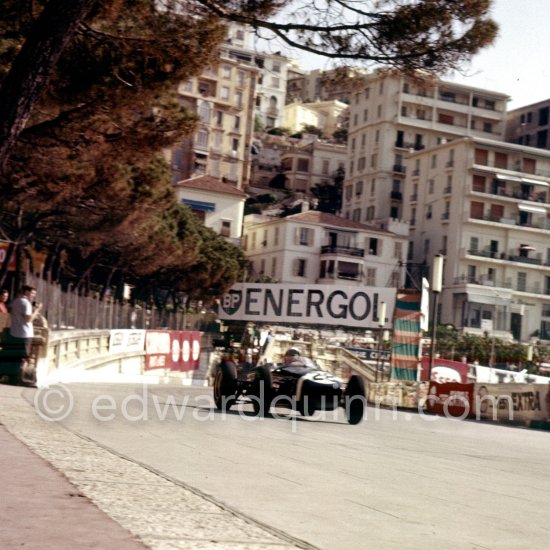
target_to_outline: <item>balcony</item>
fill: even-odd
[[[486,278],[474,276],[470,276],[465,273],[454,279],[453,284],[458,285],[470,284],[487,287],[488,286],[498,289],[499,288],[506,289],[518,292],[523,292],[541,295],[550,296],[550,288],[541,288],[541,284],[528,285],[520,283],[520,284],[512,282],[512,279],[508,279],[504,281],[500,280],[491,280]]]
[[[391,200],[401,201],[402,199],[402,193],[399,191],[391,191]]]
[[[418,194],[416,193],[414,193],[410,195],[410,201],[413,202],[417,202],[418,200]]]
[[[482,250],[474,249],[465,250],[467,255],[497,260],[528,264],[548,267],[550,266],[550,262],[544,262],[541,255],[539,254],[535,257],[531,257],[524,255],[518,254],[515,252],[511,253],[492,251],[486,249]]]
[[[364,257],[365,253],[363,249],[356,248],[352,247],[338,246],[326,245],[321,247],[321,254],[331,254],[351,256],[358,257]]]
[[[398,164],[394,164],[393,169],[393,171],[398,173],[405,174],[406,172],[406,168],[404,165]]]

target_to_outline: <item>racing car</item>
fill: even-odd
[[[255,366],[236,363],[230,360],[221,361],[214,376],[213,390],[215,405],[220,410],[229,410],[242,396],[252,403],[256,415],[261,416],[267,414],[272,406],[289,408],[297,411],[304,416],[312,416],[317,410],[330,411],[342,406],[345,410],[347,421],[351,424],[358,424],[363,418],[366,399],[364,381],[359,375],[352,375],[346,384],[339,378],[318,368],[311,360],[289,350],[285,356],[284,364],[267,364]]]

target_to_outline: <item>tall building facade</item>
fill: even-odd
[[[443,285],[438,321],[470,332],[526,341],[532,338],[550,340],[550,151],[527,147],[489,139],[471,137],[458,139],[410,154],[409,163],[415,168],[407,173],[407,193],[404,199],[404,215],[410,222],[410,245],[408,259],[431,265],[434,256],[441,253],[445,256]]]
[[[403,214],[403,193],[407,171],[416,169],[408,160],[411,151],[417,151],[465,136],[504,139],[507,95],[446,82],[431,78],[408,78],[388,72],[379,72],[364,77],[364,86],[353,94],[350,99],[347,176],[344,190],[343,215],[356,221],[369,222],[401,218]]]
[[[544,101],[522,107],[509,112],[507,117],[506,136],[506,140],[510,142],[545,149],[550,149],[550,99]]]

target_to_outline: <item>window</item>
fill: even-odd
[[[230,92],[229,87],[223,86],[221,88],[220,96],[222,100],[229,100],[230,94]]]
[[[403,105],[401,107],[401,116],[406,117],[407,117],[407,106]]]
[[[394,252],[393,257],[396,259],[401,260],[402,256],[403,249],[403,243],[399,241],[395,241],[394,244]]]
[[[278,73],[282,72],[281,71],[281,64],[278,62],[273,62],[272,67],[272,71]]]
[[[426,219],[431,219],[432,217],[432,206],[433,205],[429,204],[427,205],[426,206]]]
[[[448,240],[446,235],[444,235],[443,237],[442,235],[441,249],[440,253],[444,255],[448,254],[447,253],[447,242]]]
[[[204,101],[200,104],[199,111],[199,115],[200,121],[206,124],[209,124],[210,122],[211,108],[209,103],[205,101]]]
[[[207,130],[201,129],[197,132],[197,134],[196,145],[201,147],[203,148],[207,148],[208,146],[208,142],[209,134]]]
[[[547,126],[549,123],[549,117],[550,111],[549,107],[544,107],[540,109],[539,110],[539,121],[538,125],[541,126]]]
[[[235,95],[235,103],[237,107],[238,108],[242,108],[242,100],[243,96],[242,92],[236,92]]]
[[[300,277],[305,277],[306,275],[307,260],[299,258],[300,259],[295,259],[294,268],[294,275]]]
[[[330,161],[326,159],[323,159],[322,162],[322,167],[321,171],[323,175],[328,175],[329,173],[329,165]]]
[[[245,71],[238,71],[237,76],[238,81],[238,85],[241,87],[243,87],[245,83],[246,76],[244,72]]]
[[[251,248],[252,250],[256,248],[257,235],[256,232],[253,232],[251,235]]]
[[[384,83],[383,79],[380,83],[379,88],[379,95],[382,95],[383,93],[384,87]]]
[[[374,153],[371,158],[371,168],[376,169],[377,165],[377,153]]]
[[[400,192],[401,190],[401,180],[397,179],[394,179],[392,182],[392,191],[396,193]]]
[[[376,286],[376,268],[368,267],[366,270],[366,281],[365,281],[367,286]]]
[[[297,161],[297,171],[300,172],[306,172],[306,174],[309,170],[309,159],[298,158]]]
[[[442,124],[453,125],[454,121],[454,119],[452,115],[441,113],[439,113],[438,118],[438,122]]]
[[[416,113],[417,119],[421,120],[425,120],[426,118],[426,111],[423,109],[417,109]]]
[[[364,157],[360,157],[358,160],[358,167],[357,165],[358,171],[364,171],[366,162],[366,158]]]
[[[473,178],[473,191],[478,192],[485,192],[485,177],[480,175],[474,175]]]
[[[346,201],[350,201],[352,197],[353,191],[353,186],[352,184],[345,186],[345,197]]]
[[[371,221],[374,219],[375,215],[375,207],[373,206],[369,206],[366,210],[366,221]]]
[[[380,139],[380,131],[378,128],[375,133],[375,143],[378,144]]]
[[[310,245],[311,230],[308,228],[299,228],[299,244],[302,245]]]
[[[271,84],[273,88],[279,88],[280,86],[280,78],[278,77],[273,76],[271,79]]]
[[[426,258],[429,254],[430,250],[430,239],[425,239],[424,242],[423,251],[424,249],[424,255]]]
[[[355,151],[356,145],[356,139],[354,138],[352,138],[351,143],[351,151]]]
[[[222,66],[222,77],[227,79],[231,78],[231,66],[226,64],[225,64],[223,65]]]
[[[483,131],[486,133],[492,133],[493,131],[493,127],[492,123],[488,122],[484,122],[483,125]]]
[[[536,146],[539,148],[546,148],[547,144],[547,139],[548,131],[546,130],[542,130],[537,132],[537,137]]]
[[[363,114],[363,121],[366,122],[368,121],[368,109],[364,109]]]
[[[274,279],[276,275],[277,263],[277,257],[273,257],[271,263],[271,275]]]
[[[237,152],[239,149],[239,139],[237,138],[233,138],[232,141],[232,152]]]
[[[372,238],[368,238],[368,244],[367,253],[370,255],[375,255],[373,256],[381,255],[382,243],[381,239],[370,237]]]
[[[262,241],[261,245],[263,246],[261,247],[266,247],[268,243],[268,233],[267,229],[264,229],[263,232]]]
[[[235,130],[239,130],[240,128],[240,124],[241,120],[240,116],[235,116],[234,123],[234,128]]]
[[[365,148],[366,144],[366,135],[364,132],[361,137],[361,147],[364,148]]]
[[[518,272],[517,275],[517,290],[520,291],[526,291],[527,284],[527,274],[524,272]]]
[[[434,169],[437,167],[437,155],[435,154],[434,153],[431,157],[431,168]]]
[[[474,219],[483,219],[484,215],[484,204],[485,203],[481,202],[472,201],[470,207],[470,217]]]
[[[488,152],[487,150],[479,149],[475,149],[475,164],[486,165],[488,164]]]
[[[477,253],[479,250],[479,238],[477,237],[472,237],[474,236],[470,237],[470,252],[473,253]]]
[[[433,194],[434,192],[434,186],[435,182],[434,179],[430,179],[428,182],[428,192],[429,194]]]
[[[495,152],[495,167],[505,169],[507,169],[508,165],[508,158],[507,154],[499,152]]]
[[[375,194],[376,188],[376,180],[374,177],[371,182],[371,187],[370,192],[372,198]]]
[[[380,118],[381,118],[382,114],[382,106],[380,105],[378,105],[377,110],[377,117]]]
[[[280,228],[278,227],[275,228],[274,237],[274,246],[278,246],[279,244],[279,232]]]
[[[363,181],[360,181],[355,184],[355,194],[358,196],[362,195],[363,191]]]
[[[360,221],[361,217],[361,209],[359,208],[357,208],[353,210],[352,215],[352,220],[358,222]]]
[[[358,114],[354,114],[353,119],[353,125],[356,126],[357,126],[358,122]]]
[[[264,275],[265,273],[265,258],[263,258],[260,260],[260,264],[259,275]]]
[[[215,114],[216,118],[216,125],[218,126],[222,126],[223,124],[223,112],[218,110]]]

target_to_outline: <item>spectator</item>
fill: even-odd
[[[9,297],[9,293],[7,289],[2,289],[0,292],[0,313],[8,314],[9,312],[7,306],[8,299]]]
[[[24,359],[28,359],[31,354],[32,341],[34,334],[33,322],[35,318],[41,310],[42,304],[34,305],[33,301],[36,295],[36,288],[26,285],[24,285],[20,294],[11,304],[11,315],[10,334],[13,340],[20,344]]]

